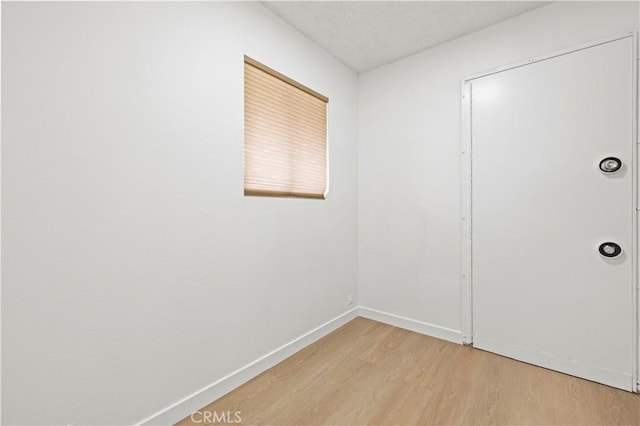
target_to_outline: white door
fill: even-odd
[[[471,80],[472,250],[473,343],[475,347],[626,390],[632,390],[634,354],[635,312],[633,281],[634,220],[633,55],[633,40],[631,36],[524,65]],[[606,171],[600,170],[600,161],[610,157],[603,165]],[[613,172],[617,165],[615,158],[620,160],[622,168]]]

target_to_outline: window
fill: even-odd
[[[245,56],[244,69],[244,195],[296,197],[324,199],[327,185],[327,98],[254,60]]]

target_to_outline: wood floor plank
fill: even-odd
[[[220,413],[240,411],[243,425],[569,425],[640,425],[640,396],[482,351],[422,335],[362,318],[357,318],[199,411]],[[178,423],[182,426],[205,424],[187,418]]]

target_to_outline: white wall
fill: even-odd
[[[4,424],[130,423],[139,421],[347,310],[346,295],[356,293],[360,273],[360,305],[449,329],[460,330],[459,246],[459,86],[462,77],[535,56],[638,28],[638,3],[556,3],[359,76],[354,74],[260,6],[250,3],[2,3],[2,419]],[[327,201],[242,197],[242,58],[245,53],[330,97],[331,188]]]
[[[256,3],[6,3],[2,3],[2,346],[3,424],[129,424],[145,418],[349,309],[345,297],[357,293],[357,76]],[[291,199],[249,198],[243,197],[243,58],[244,53],[329,96],[330,190],[327,201]]]
[[[461,326],[460,291],[460,83],[464,77],[558,50],[638,29],[638,2],[556,2],[475,33],[361,75],[359,79],[359,271],[361,305],[435,326],[459,331]]]

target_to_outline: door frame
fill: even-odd
[[[634,392],[640,393],[640,284],[638,278],[638,248],[640,236],[638,193],[639,183],[638,165],[640,162],[638,146],[640,139],[638,131],[638,63],[640,59],[638,48],[638,32],[631,32],[566,49],[542,56],[529,58],[520,62],[463,78],[461,85],[461,212],[460,220],[461,234],[461,273],[460,277],[461,291],[461,320],[462,342],[466,345],[473,345],[473,307],[472,246],[473,242],[472,231],[472,184],[473,180],[472,167],[472,116],[471,81],[480,78],[593,47],[627,38],[632,38],[632,100],[633,117],[632,122],[632,165],[632,203],[634,207],[632,225],[633,234],[631,251],[632,271],[632,291],[633,315],[632,338],[633,357],[632,376]]]

